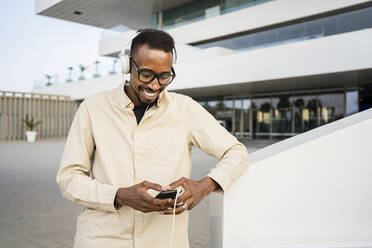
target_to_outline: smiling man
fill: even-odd
[[[84,100],[77,112],[68,136],[57,177],[57,181],[64,197],[85,206],[78,218],[75,240],[75,247],[147,247],[158,248],[167,246],[172,235],[172,208],[175,200],[155,198],[148,193],[149,189],[163,191],[183,186],[184,192],[177,200],[175,233],[173,247],[188,248],[188,212],[210,193],[216,191],[224,192],[248,168],[248,154],[244,146],[228,132],[202,107],[188,96],[168,92],[166,88],[176,76],[173,66],[175,51],[173,38],[164,31],[148,29],[139,32],[132,42],[129,61],[131,76],[129,82],[124,82],[116,89],[96,94]],[[209,174],[197,181],[189,179],[192,161],[191,156],[193,144],[220,161]],[[90,157],[95,157],[92,165]]]

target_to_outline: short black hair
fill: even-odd
[[[132,55],[138,50],[141,45],[147,44],[150,48],[155,49],[161,50],[167,52],[172,52],[174,58],[175,57],[176,57],[175,45],[174,40],[171,35],[164,31],[155,29],[142,29],[137,31],[138,35],[132,40],[130,51],[130,56],[134,56]]]

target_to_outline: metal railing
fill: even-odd
[[[92,79],[97,78],[108,75],[113,75],[119,73],[118,66],[119,62],[116,58],[112,64],[101,64],[97,65],[93,64],[86,66],[83,68],[79,67],[81,66],[69,67],[73,69],[66,69],[68,73],[57,75],[51,75],[45,74],[44,79],[40,79],[34,80],[34,89],[56,85],[70,83]]]

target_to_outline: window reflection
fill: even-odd
[[[372,27],[372,7],[362,9],[336,15],[303,22],[265,31],[242,35],[240,36],[198,45],[197,46],[201,48],[207,48],[217,46],[223,47],[235,50],[247,50],[267,46],[271,46],[291,42],[316,38],[364,29]]]
[[[240,137],[242,136],[241,132],[242,132],[241,128],[242,122],[242,117],[243,119],[242,112],[242,100],[238,98],[234,100],[233,118],[233,134],[234,132],[235,136]]]
[[[317,127],[319,122],[318,117],[318,105],[319,103],[317,97],[318,96],[304,95],[302,96],[298,96],[290,98],[293,103],[294,123],[294,133],[299,133],[304,132]]]
[[[254,104],[253,107],[253,115],[255,116],[254,131],[254,136],[261,137],[263,136],[266,137],[270,136],[271,118],[271,109],[272,107],[270,98],[257,98],[259,99],[254,99],[252,100]]]
[[[241,97],[227,97],[224,99],[202,100],[198,102],[216,118],[219,123],[238,138],[248,137],[253,138],[283,138],[295,135],[334,121],[344,117],[348,113],[357,111],[358,107],[358,91],[347,91],[347,95],[343,92],[317,93],[282,95],[271,97],[259,97],[255,98]],[[348,99],[346,104],[344,99]]]
[[[348,91],[346,94],[346,115],[351,115],[357,113],[359,110],[359,95],[357,90],[352,90],[354,91]]]
[[[272,135],[279,137],[283,137],[292,135],[292,118],[293,112],[291,104],[289,100],[289,96],[279,96],[281,97],[273,98],[272,100],[273,106],[275,106],[272,123],[272,129],[273,133]]]
[[[343,94],[340,94],[334,93],[332,94],[325,94],[319,95],[318,100],[319,98],[320,118],[320,125],[326,124],[335,121],[344,117],[344,98]]]
[[[243,112],[242,127],[243,131],[242,132],[242,136],[245,137],[251,136],[252,126],[252,120],[251,122],[252,117],[251,106],[252,106],[251,101],[250,99],[244,99],[242,100],[243,108]]]
[[[231,100],[225,100],[224,103],[224,108],[222,112],[218,115],[218,119],[223,120],[226,124],[226,126],[225,126],[227,130],[233,133],[235,132],[235,128],[233,120],[233,119],[237,118],[234,115],[233,108],[234,110],[234,101],[230,99]]]

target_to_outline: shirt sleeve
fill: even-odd
[[[71,126],[66,142],[59,169],[56,178],[57,183],[63,196],[67,199],[87,207],[106,211],[115,212],[117,211],[114,206],[114,201],[116,193],[119,187],[117,186],[100,183],[99,181],[90,177],[91,167],[90,158],[94,149],[94,140],[90,123],[89,114],[84,102],[79,107]]]
[[[221,125],[216,120],[213,116],[198,103],[190,98],[188,112],[190,130],[189,134],[191,143],[201,149],[209,155],[214,157],[220,160],[214,169],[207,175],[220,185],[222,192],[225,192],[236,179],[237,179],[245,172],[249,165],[248,153],[244,145],[241,143]]]

